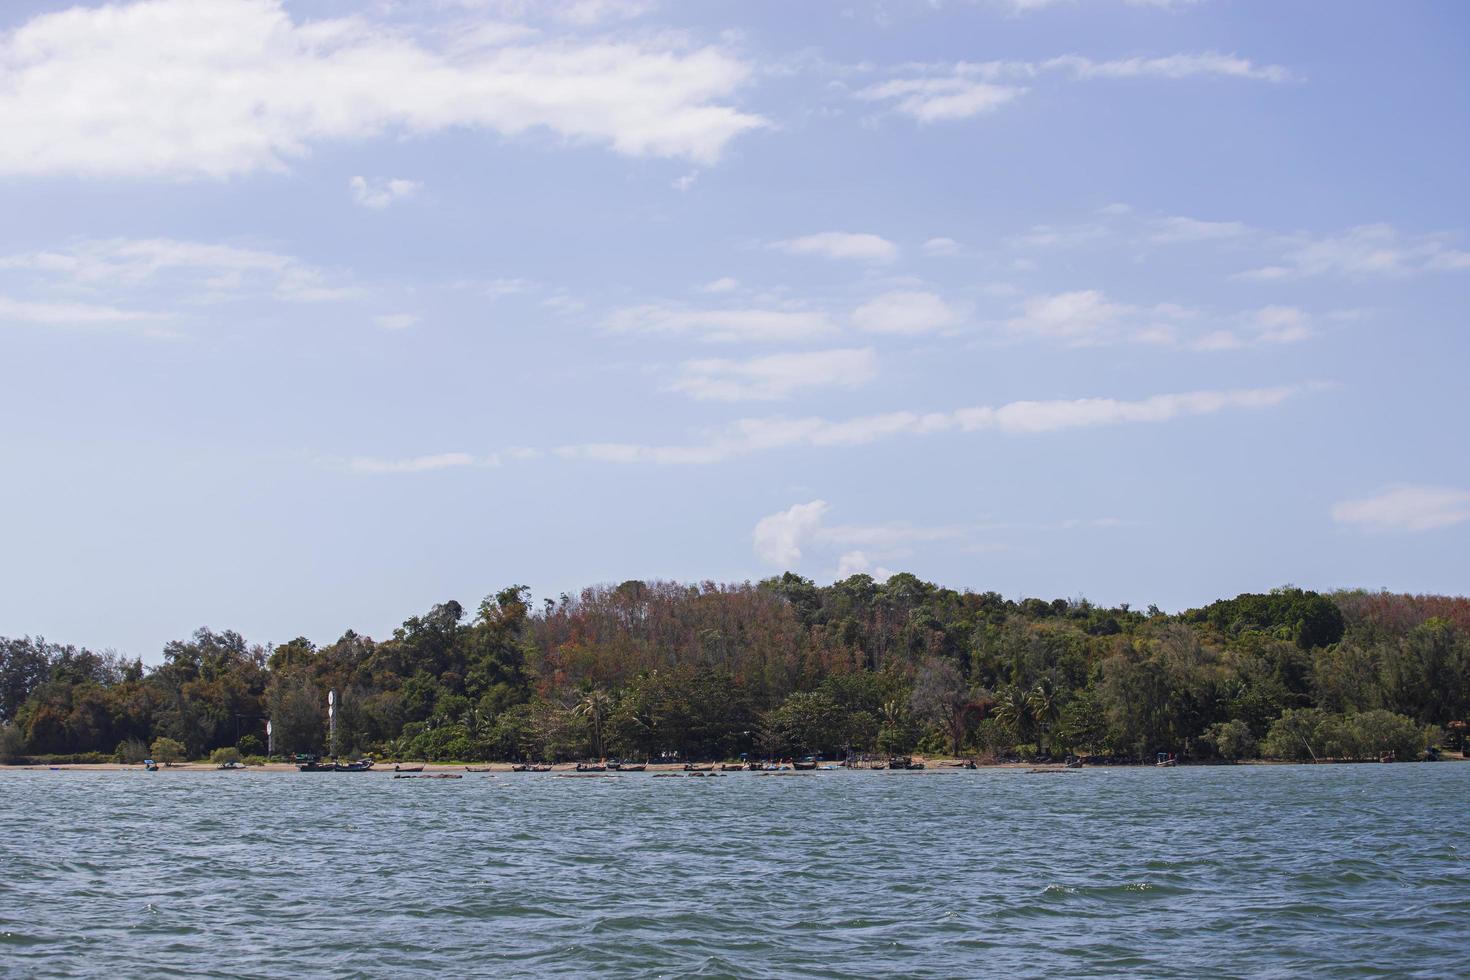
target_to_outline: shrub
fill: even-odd
[[[222,747],[213,751],[210,757],[210,762],[216,765],[233,763],[237,763],[241,761],[241,754],[239,750],[233,747]]]
[[[1221,758],[1233,761],[1254,756],[1256,752],[1256,741],[1248,724],[1240,718],[1210,726],[1203,735],[1202,739]]]
[[[152,758],[159,762],[170,763],[180,761],[185,758],[186,751],[184,746],[176,740],[166,737],[159,737],[152,742],[151,751]]]
[[[0,763],[12,763],[22,758],[25,751],[25,741],[23,735],[16,726],[9,724],[2,724],[0,728]]]
[[[1422,756],[1430,735],[1411,718],[1380,709],[1344,715],[1330,714],[1317,709],[1287,710],[1272,726],[1261,748],[1270,757],[1299,760],[1329,758],[1349,760],[1367,760],[1390,754],[1400,760],[1418,759]]]
[[[1334,742],[1332,749],[1333,754],[1345,758],[1370,759],[1389,754],[1400,760],[1418,759],[1424,752],[1427,742],[1425,731],[1411,718],[1380,709],[1343,717],[1333,728]]]
[[[257,736],[253,734],[247,734],[241,738],[237,744],[237,748],[242,756],[259,756],[264,755],[265,747]]]
[[[1330,716],[1318,709],[1288,709],[1272,724],[1261,746],[1264,755],[1273,758],[1300,761],[1313,761],[1328,754],[1322,730]]]
[[[116,761],[125,764],[139,764],[150,755],[147,744],[140,739],[132,738],[120,742],[115,752]]]

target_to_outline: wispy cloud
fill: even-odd
[[[1057,6],[1064,6],[1080,2],[1080,0],[995,0],[999,5],[1009,8],[1013,13],[1022,14]],[[1120,0],[1124,5],[1138,7],[1150,7],[1162,9],[1187,7],[1203,0]]]
[[[835,333],[839,330],[826,314],[814,311],[753,308],[728,308],[714,309],[677,305],[647,304],[615,310],[605,321],[607,329],[617,333],[687,336],[706,341],[723,343],[757,341],[797,341],[821,338]]]
[[[1102,398],[1013,402],[998,406],[976,406],[944,412],[900,411],[836,420],[819,417],[787,418],[777,417],[741,419],[698,443],[683,445],[650,445],[635,443],[587,443],[560,447],[553,452],[564,458],[618,463],[707,464],[760,452],[795,448],[852,447],[899,437],[921,437],[944,433],[995,432],[1012,436],[1038,435],[1069,430],[1128,424],[1163,423],[1177,418],[1210,415],[1233,410],[1261,410],[1278,406],[1304,390],[1300,385],[1267,388],[1194,391],[1159,395],[1137,400]]]
[[[1428,271],[1470,271],[1470,252],[1452,247],[1443,236],[1405,234],[1386,224],[1356,226],[1338,235],[1289,237],[1280,262],[1241,274],[1243,279],[1278,280],[1330,275],[1359,278],[1378,277],[1400,277]]]
[[[886,263],[894,260],[898,254],[898,248],[894,243],[876,234],[835,231],[827,231],[775,242],[771,247],[792,255]]]
[[[497,465],[498,461],[495,457],[478,457],[462,451],[393,459],[372,457],[356,457],[348,461],[347,466],[352,472],[373,475],[408,474],[421,473],[463,467]]]
[[[1026,87],[1010,84],[998,84],[957,69],[948,74],[932,75],[922,77],[893,79],[864,88],[857,93],[858,98],[868,101],[889,103],[892,108],[923,123],[943,122],[965,119],[996,110],[1010,103],[1026,92]]]
[[[167,320],[167,314],[122,309],[107,305],[70,302],[53,302],[18,300],[0,295],[0,326],[9,323],[20,323],[44,326],[109,326],[149,324]]]
[[[163,283],[179,288],[190,300],[217,299],[233,295],[264,293],[289,302],[314,302],[340,300],[360,295],[360,289],[344,281],[345,277],[314,266],[291,256],[253,247],[162,238],[86,240],[66,249],[23,253],[0,258],[0,270],[27,270],[44,280],[83,290],[104,290],[111,294],[120,289],[136,289]]]
[[[480,128],[511,136],[542,129],[567,140],[607,145],[621,154],[714,161],[730,140],[765,123],[727,103],[752,72],[749,64],[715,46],[696,47],[665,33],[631,39],[543,40],[532,31],[468,25],[466,30],[410,32],[403,24],[376,22],[370,15],[314,20],[295,19],[279,0],[154,0],[72,9],[35,16],[0,38],[0,132],[0,173],[38,175],[61,173],[220,177],[260,170],[278,170],[320,144],[396,133],[409,136],[459,127]]]
[[[1101,61],[1073,53],[1038,61],[961,62],[912,66],[899,70],[900,75],[855,91],[858,100],[883,104],[924,124],[968,119],[1010,105],[1034,87],[1057,77],[1078,81],[1150,78],[1169,80],[1216,77],[1283,83],[1294,77],[1285,67],[1259,64],[1238,56],[1209,51]]]
[[[1096,289],[1032,296],[1021,303],[1018,314],[1005,322],[1005,330],[1012,338],[1055,342],[1072,346],[1091,346],[1122,343],[1135,343],[1203,352],[1222,351],[1300,342],[1318,335],[1311,316],[1297,307],[1275,305],[1240,313],[1220,315],[1165,302],[1145,307],[1115,301]]]
[[[381,328],[392,331],[405,330],[417,324],[421,318],[418,314],[402,313],[398,314],[387,314],[375,316],[373,321]]]
[[[703,359],[685,362],[671,388],[699,399],[728,401],[784,399],[802,390],[816,388],[857,388],[872,380],[877,374],[878,357],[870,347],[780,354],[741,360]]]
[[[1286,68],[1273,65],[1259,65],[1245,58],[1213,52],[1204,52],[1152,57],[1140,57],[1100,61],[1073,54],[1061,56],[1041,63],[1040,69],[1066,72],[1076,79],[1115,79],[1149,77],[1175,79],[1208,76],[1284,82],[1294,77]]]
[[[1164,216],[1153,221],[1149,237],[1152,242],[1163,244],[1171,244],[1191,242],[1218,241],[1240,238],[1250,233],[1249,227],[1243,223],[1232,221],[1208,221],[1182,216]]]
[[[1342,501],[1332,507],[1331,514],[1334,521],[1378,531],[1425,531],[1453,526],[1470,521],[1470,491],[1452,487],[1427,485],[1399,484],[1390,487],[1371,497]]]
[[[348,182],[356,204],[372,209],[382,209],[398,201],[409,199],[417,194],[423,186],[420,182],[399,178],[366,178],[362,176],[352,176]]]

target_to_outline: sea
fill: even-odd
[[[1470,763],[1146,768],[1031,773],[1021,770],[759,774],[664,778],[647,773],[571,778],[551,774],[467,773],[460,780],[395,780],[390,773],[0,771],[0,975],[92,977],[1017,977],[1449,977],[1470,975]]]

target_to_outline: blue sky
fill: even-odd
[[[1012,0],[816,3],[505,2],[371,3],[164,0],[74,7],[21,1],[0,9],[0,540],[0,635],[35,634],[156,658],[163,643],[204,624],[276,643],[300,634],[328,643],[348,627],[380,637],[411,612],[523,582],[540,597],[628,578],[741,581],[792,569],[817,579],[905,570],[957,587],[1178,608],[1283,584],[1463,593],[1470,517],[1466,324],[1470,239],[1465,182],[1470,9],[1455,3]]]

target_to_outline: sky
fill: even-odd
[[[432,604],[526,584],[539,599],[632,578],[740,582],[791,570],[819,581],[905,571],[957,588],[1178,609],[1280,585],[1464,593],[1470,532],[1469,359],[1470,4],[1363,0],[840,0],[830,3],[621,0],[318,2],[153,0],[75,5],[10,0],[0,13],[0,636],[37,635],[158,661],[163,644],[201,627],[238,630],[253,642],[332,641],[348,628],[379,638]]]

